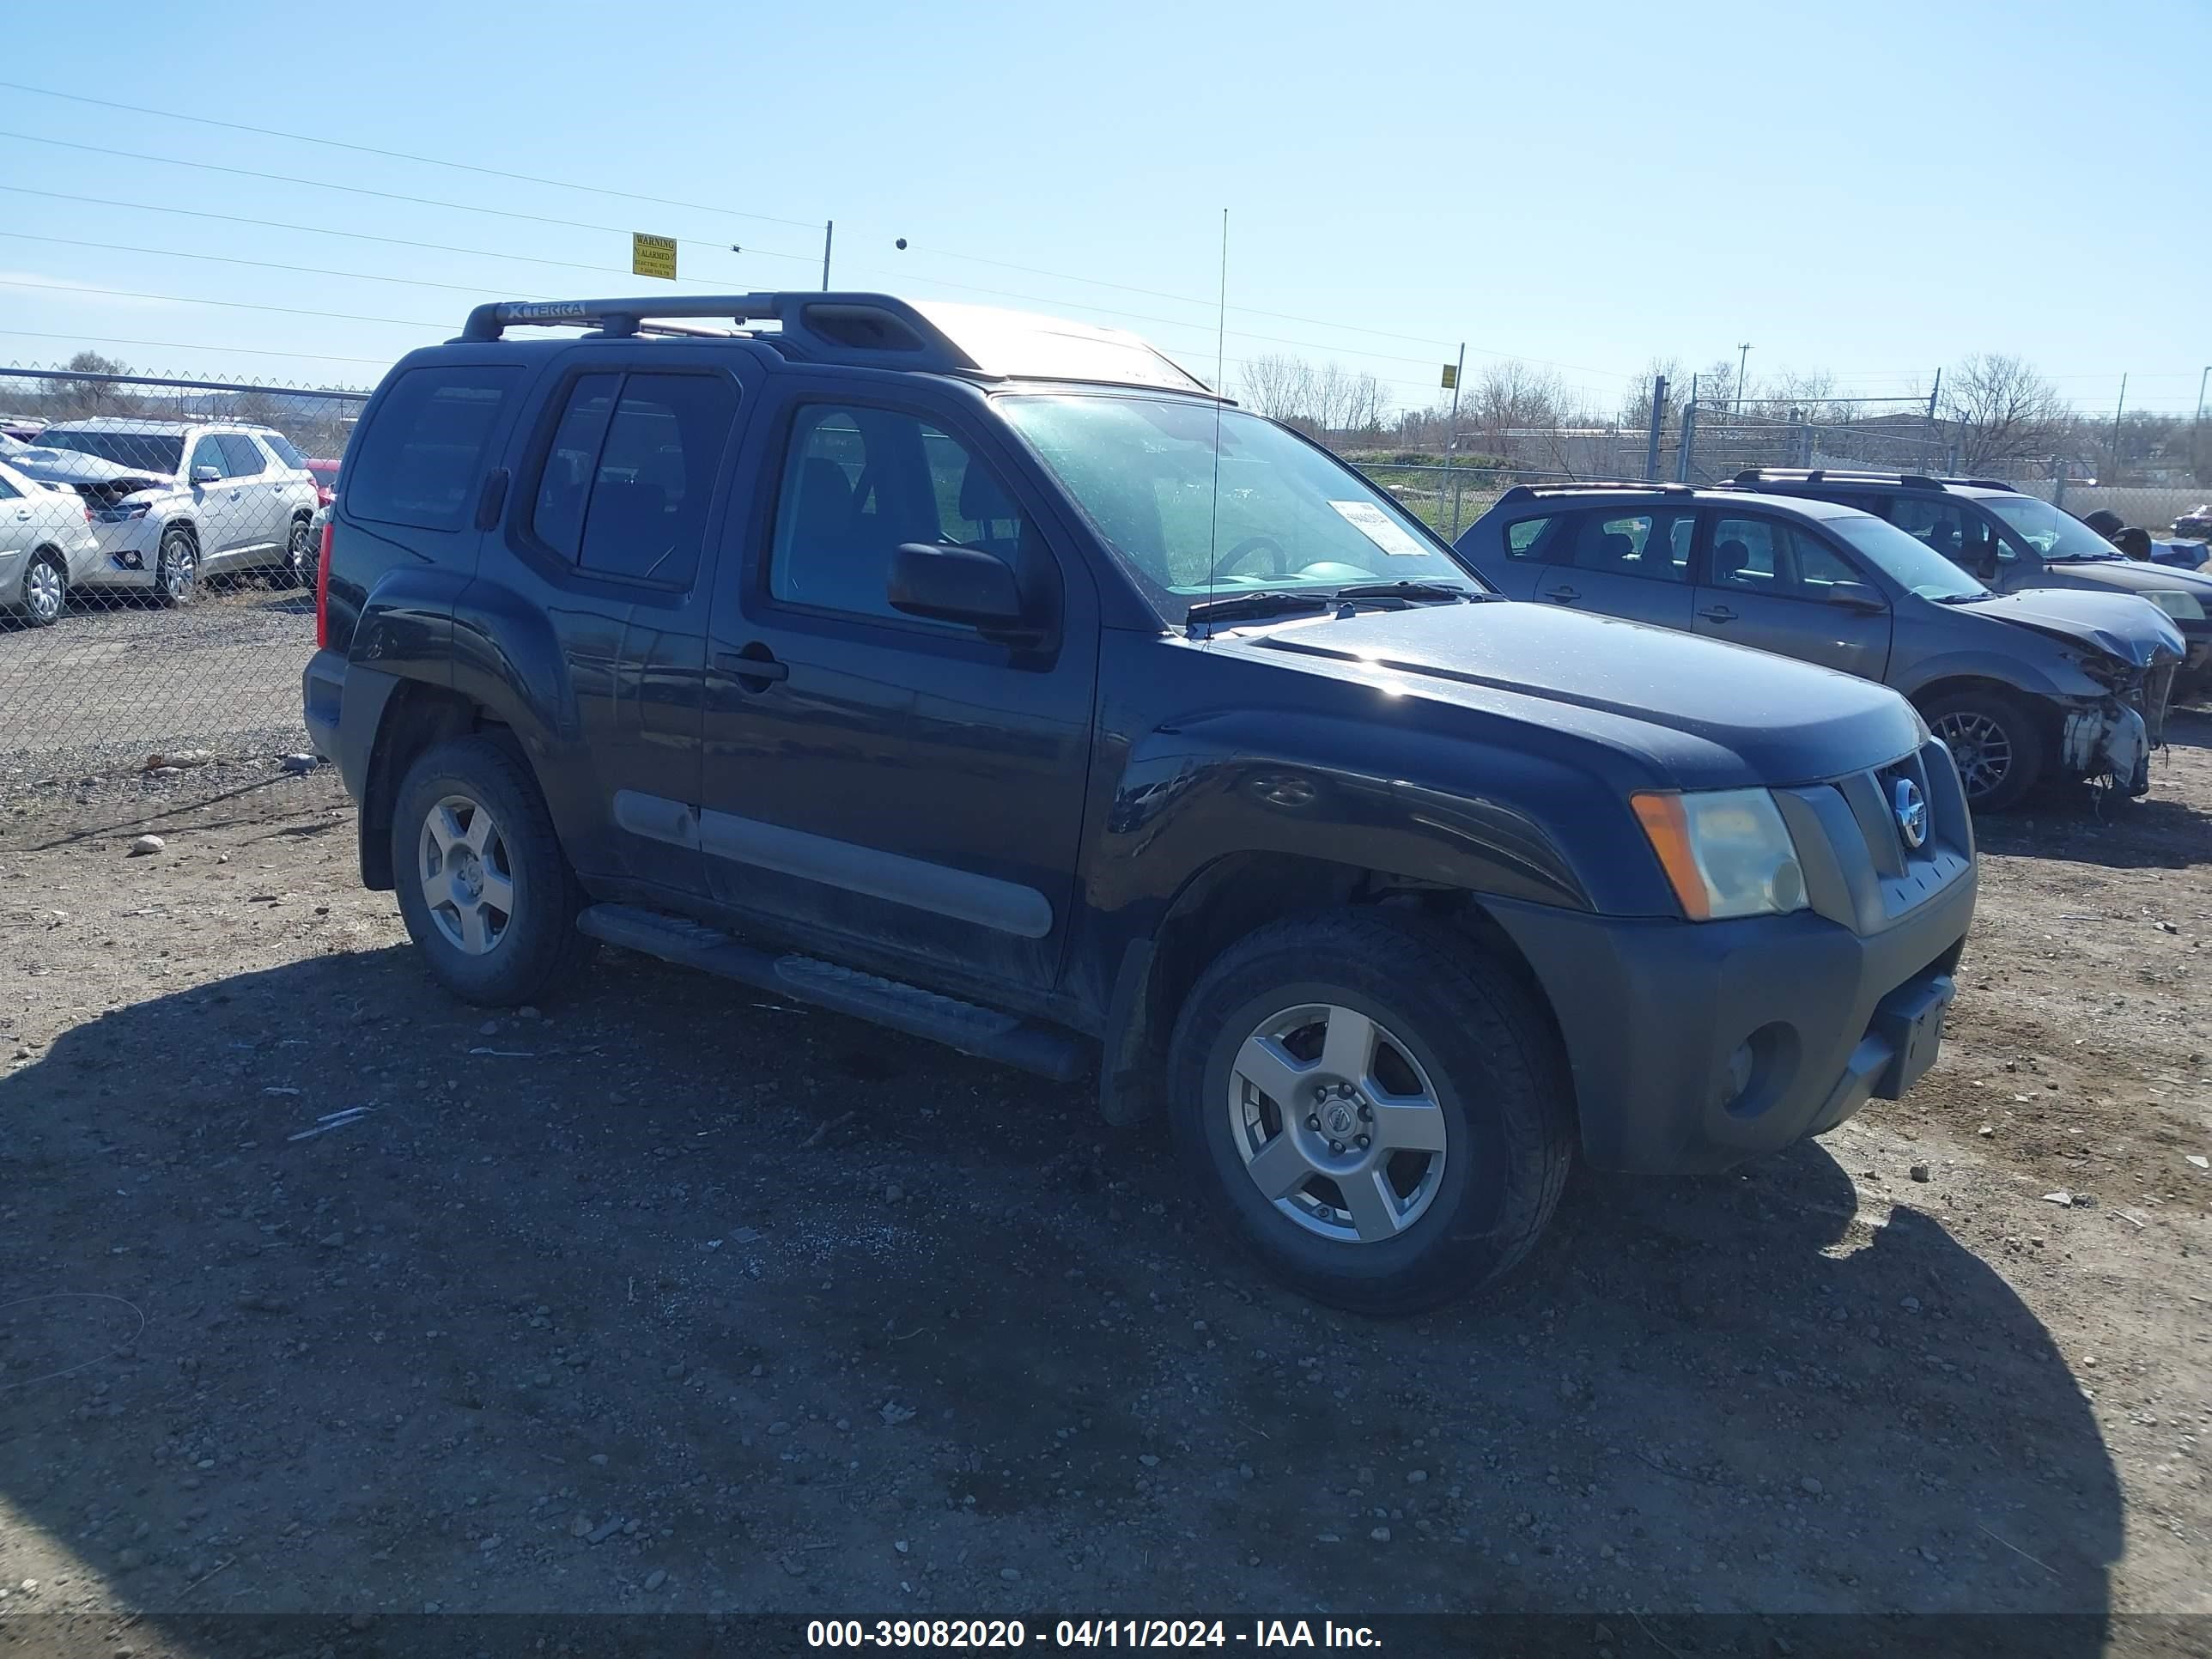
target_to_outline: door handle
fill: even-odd
[[[1546,597],[1562,603],[1572,603],[1581,597],[1577,589],[1565,584],[1546,591]]]
[[[1735,619],[1737,613],[1729,607],[1723,605],[1706,607],[1700,610],[1698,614],[1704,618],[1715,623],[1726,623]]]
[[[765,690],[769,684],[787,680],[789,665],[774,658],[767,647],[757,641],[737,652],[717,652],[715,657],[716,665],[742,682],[751,682],[747,690]]]

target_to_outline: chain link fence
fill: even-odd
[[[303,749],[298,676],[313,647],[315,522],[366,392],[282,385],[198,380],[27,367],[0,370],[0,799],[82,778],[284,754]]]

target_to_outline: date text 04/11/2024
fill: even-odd
[[[1322,1648],[1375,1650],[1382,1644],[1370,1627],[1298,1620],[1262,1620],[1239,1628],[1224,1620],[1134,1619],[1060,1620],[1033,1632],[1039,1644],[1064,1649],[1245,1647],[1257,1649]],[[811,1620],[806,1626],[806,1644],[814,1648],[1016,1649],[1028,1645],[1033,1633],[1021,1620]]]

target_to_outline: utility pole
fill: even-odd
[[[832,240],[834,234],[834,221],[825,221],[824,251],[823,254],[822,285],[823,290],[827,291],[830,285],[830,264]]]
[[[2192,430],[2191,460],[2192,470],[2200,478],[2210,464],[2203,453],[2203,434],[2207,380],[2212,378],[2212,366],[2207,366],[2200,374],[2200,389]]]
[[[2116,407],[2112,447],[2112,478],[2107,482],[2117,483],[2120,471],[2120,452],[2121,422],[2128,376],[2124,372]]]
[[[1465,346],[1463,341],[1460,345],[1456,367],[1453,377],[1453,397],[1448,429],[1448,438],[1444,460],[1444,486],[1449,489],[1452,486],[1451,470],[1455,449],[1461,395],[1461,383],[1463,380]],[[1449,539],[1456,542],[1460,503],[1457,489],[1452,489]]]
[[[1927,417],[1931,426],[1936,422],[1942,370],[1940,365],[1936,373],[1928,401]]]
[[[1668,383],[1665,375],[1655,376],[1644,475],[1647,481],[1657,482],[1665,414],[1667,407]]]
[[[1735,413],[1741,416],[1745,392],[1745,368],[1751,343],[1740,343],[1739,371],[1736,382]]]

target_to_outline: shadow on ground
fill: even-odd
[[[327,957],[123,1007],[81,1025],[0,1085],[0,1502],[154,1626],[222,1612],[309,1613],[341,1640],[356,1613],[705,1609],[997,1616],[1042,1610],[1284,1613],[1641,1608],[1650,1613],[2075,1613],[2058,1651],[2097,1651],[2122,1525],[2115,1474],[2082,1395],[2045,1330],[2005,1283],[1920,1207],[1860,1209],[1851,1175],[1819,1146],[1698,1182],[1578,1178],[1548,1244],[1504,1290],[1443,1315],[1380,1324],[1316,1310],[1257,1281],[1170,1191],[1153,1133],[1108,1142],[1083,1095],[630,958],[610,957],[565,1006],[491,1023],[434,991],[404,951]]]

